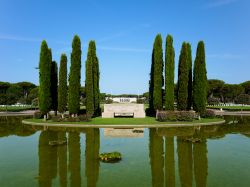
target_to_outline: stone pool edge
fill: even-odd
[[[84,128],[149,128],[168,127],[189,127],[202,126],[221,125],[225,123],[225,120],[217,121],[213,122],[201,123],[185,124],[179,123],[181,124],[147,124],[135,125],[137,124],[130,125],[126,124],[120,125],[122,124],[112,125],[104,125],[86,124],[62,124],[58,123],[58,124],[47,123],[43,123],[31,122],[26,120],[22,120],[22,123],[28,125],[42,126],[49,127],[58,127]]]

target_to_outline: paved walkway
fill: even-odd
[[[250,116],[250,111],[229,111],[221,110],[223,111],[219,110],[214,110],[216,114],[216,115],[225,116],[223,115],[228,115],[243,116]]]

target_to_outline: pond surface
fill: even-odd
[[[178,128],[158,128],[146,129],[135,131],[131,129],[122,130],[118,129],[113,130],[109,129],[73,129],[57,128],[45,129],[37,127],[26,126],[15,120],[0,120],[0,187],[14,187],[18,186],[27,187],[32,187],[37,186],[42,187],[59,186],[64,187],[68,186],[75,187],[81,186],[94,187],[164,187],[183,186],[187,187],[192,186],[203,187],[207,186],[216,187],[226,186],[225,187],[250,187],[250,118],[244,117],[245,118],[228,116],[225,125],[213,126],[200,128],[196,127]],[[107,152],[116,151],[122,153],[122,160],[117,163],[101,163],[98,158],[99,153]],[[59,146],[48,145],[50,141],[67,139],[67,143]]]

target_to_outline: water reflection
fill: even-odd
[[[239,133],[250,138],[250,118],[246,118],[226,116],[226,124],[224,125],[201,127],[169,128],[154,128],[145,131],[145,138],[149,131],[148,138],[149,139],[148,146],[143,147],[145,153],[147,148],[150,151],[147,157],[150,161],[151,175],[151,186],[156,187],[173,187],[177,186],[188,187],[193,186],[202,187],[206,187],[208,182],[208,151],[207,142],[211,139],[220,139],[232,133]],[[59,186],[64,187],[69,186],[74,187],[81,186],[96,187],[103,183],[104,178],[99,176],[104,175],[104,169],[109,169],[118,167],[125,162],[129,163],[131,158],[135,159],[135,157],[126,158],[121,163],[108,168],[110,165],[101,165],[98,158],[99,154],[101,141],[105,141],[105,138],[100,139],[100,133],[99,129],[88,129],[84,130],[74,129],[50,128],[45,130],[39,127],[25,126],[17,122],[15,123],[4,123],[0,125],[0,137],[5,137],[10,135],[23,136],[28,136],[34,134],[37,130],[41,131],[39,136],[38,149],[38,169],[37,186],[42,187]],[[61,141],[67,139],[67,144],[55,146],[49,144],[50,141]],[[117,175],[124,175],[118,171]],[[80,140],[85,137],[85,142]],[[137,167],[136,163],[133,167]],[[97,181],[103,179],[98,183]]]

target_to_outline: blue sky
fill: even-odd
[[[204,40],[206,47],[206,57],[208,78],[221,79],[228,83],[239,83],[250,79],[249,73],[250,65],[250,0],[194,0],[190,1],[182,0],[105,0],[35,0],[0,0],[0,64],[1,70],[0,81],[16,82],[21,81],[28,81],[38,84],[38,71],[34,68],[38,66],[41,40],[46,40],[53,53],[53,59],[59,62],[61,53],[66,53],[70,60],[71,44],[74,35],[78,33],[82,42],[82,77],[81,84],[84,85],[85,75],[85,64],[88,42],[92,39],[96,41],[101,73],[101,92],[116,94],[123,93],[142,93],[148,91],[148,84],[151,60],[151,54],[154,39],[157,33],[161,33],[165,44],[165,39],[168,33],[174,37],[174,44],[176,56],[176,68],[182,41],[191,42],[194,60],[198,40]]]

